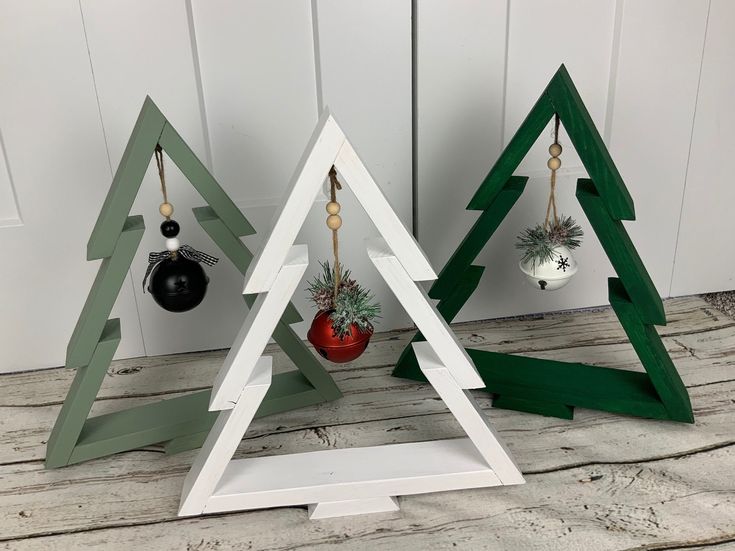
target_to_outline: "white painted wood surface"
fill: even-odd
[[[236,450],[242,437],[242,428],[250,425],[272,382],[272,357],[264,356],[259,358],[250,378],[244,386],[233,407],[223,408],[185,478],[182,490],[179,515],[185,516],[203,513],[208,499],[213,494],[224,471]]]
[[[251,294],[269,291],[314,202],[324,180],[333,166],[342,177],[342,191],[351,190],[375,226],[377,231],[401,260],[404,267],[414,281],[436,280],[436,274],[419,245],[393,209],[385,196],[356,153],[330,111],[326,107],[318,122],[293,175],[282,204],[276,215],[275,221],[247,271],[244,293]]]
[[[349,500],[319,503],[308,506],[308,514],[310,520],[316,520],[339,517],[384,512],[395,512],[400,509],[397,498],[392,497],[375,498],[358,500]]]
[[[209,513],[332,502],[349,499],[361,500],[400,495],[411,495],[481,487],[498,486],[501,482],[468,437],[424,442],[413,442],[378,446],[332,449],[320,451],[233,460],[227,467],[214,493],[207,502],[204,512]]]
[[[469,391],[456,383],[456,368],[449,369],[445,366],[429,341],[412,343],[418,362],[429,383],[437,390],[440,396],[484,459],[490,465],[501,484],[520,484],[524,482],[518,467],[507,448]]]
[[[444,365],[451,366],[452,373],[461,388],[482,388],[484,384],[471,359],[447,323],[441,316],[423,288],[418,285],[410,276],[402,263],[382,238],[367,241],[368,256],[415,324],[422,333]],[[428,362],[430,358],[424,358]]]
[[[52,471],[42,469],[43,444],[73,374],[63,369],[0,376],[0,516],[3,528],[0,548],[18,550],[75,549],[144,549],[270,548],[284,551],[297,545],[325,551],[337,544],[346,549],[446,548],[473,549],[610,550],[649,548],[729,549],[734,539],[735,491],[731,474],[733,457],[733,358],[735,322],[696,297],[664,302],[671,323],[660,330],[691,394],[697,420],[694,426],[578,410],[573,422],[489,408],[490,398],[479,392],[475,398],[513,451],[528,481],[526,485],[404,497],[400,512],[311,523],[304,508],[295,507],[191,519],[176,519],[181,485],[196,452],[167,457],[146,449]],[[389,374],[410,333],[375,334],[367,353],[351,365],[332,366],[332,373],[345,395],[343,400],[256,420],[236,453],[237,458],[315,451],[340,447],[389,444],[460,436],[460,428],[428,385],[392,378]],[[589,361],[635,369],[635,357],[609,309],[599,311],[459,325],[455,328],[463,342],[487,348],[561,360]],[[155,388],[161,397],[202,387],[210,381],[226,354],[221,351],[113,362],[96,406],[110,411],[150,397],[134,398]],[[287,358],[271,346],[276,371],[287,367]]]
[[[483,382],[464,348],[416,281],[436,276],[417,243],[404,227],[326,108],[300,161],[278,217],[247,272],[244,292],[259,294],[215,380],[208,409],[221,412],[184,483],[179,511],[179,516],[300,505],[309,505],[315,518],[394,510],[396,495],[427,493],[491,486],[524,483],[523,476],[467,389],[483,387]],[[368,257],[427,339],[413,346],[419,366],[470,438],[331,450],[236,460],[230,460],[247,430],[271,383],[272,363],[260,361],[269,338],[308,266],[308,246],[292,244],[313,200],[332,164],[341,172],[383,237],[367,244]],[[348,501],[351,505],[341,508],[334,503]]]
[[[245,384],[250,380],[261,356],[277,324],[302,278],[308,265],[308,249],[306,245],[295,245],[290,248],[282,266],[277,272],[276,277],[271,287],[258,295],[244,322],[226,359],[215,380],[209,406],[210,411],[219,411],[232,408],[236,404]]]

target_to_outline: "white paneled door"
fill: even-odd
[[[98,262],[86,262],[86,243],[111,180],[111,170],[78,0],[56,0],[44,2],[3,2],[0,23],[0,131],[2,137],[4,162],[15,192],[20,216],[20,225],[0,227],[0,249],[3,259],[0,275],[0,292],[2,372],[62,365],[64,360],[66,345],[96,273]],[[113,314],[121,318],[123,337],[118,354],[126,356],[142,355],[144,350],[132,280],[129,276],[124,284]]]
[[[733,187],[727,178],[733,151],[726,134],[735,122],[733,65],[735,10],[729,0],[558,0],[550,3],[533,0],[305,0],[297,2],[214,0],[50,0],[15,2],[3,1],[0,22],[0,281],[0,372],[63,365],[65,348],[99,264],[85,260],[86,243],[145,96],[149,94],[258,231],[267,228],[322,109],[328,106],[407,227],[416,224],[419,241],[435,267],[441,268],[478,216],[464,207],[561,62],[568,67],[636,202],[637,221],[625,223],[662,296],[734,288],[735,265],[720,243],[732,233]],[[562,212],[578,217],[588,235],[576,258],[582,268],[571,284],[556,293],[538,293],[527,287],[518,271],[515,235],[544,216],[548,189],[547,148],[552,139],[550,126],[517,171],[530,177],[526,191],[477,260],[487,268],[478,290],[457,318],[467,320],[606,304],[606,279],[613,271],[574,197],[575,179],[586,175],[577,155],[568,146],[558,178],[558,199]],[[147,173],[132,212],[144,215],[147,230],[112,314],[121,318],[123,335],[118,358],[228,347],[247,312],[240,298],[244,278],[225,258],[208,272],[212,281],[205,303],[187,314],[169,314],[157,307],[141,285],[149,251],[162,251],[159,183],[153,167]],[[347,188],[340,196],[344,224],[340,232],[342,260],[384,305],[378,331],[407,326],[410,322],[366,257],[362,240],[376,230]],[[184,242],[208,253],[220,254],[190,213],[204,202],[170,161],[167,167],[169,191]],[[312,207],[297,242],[308,243],[314,260],[331,258],[331,236],[325,225],[326,194]],[[306,321],[295,327],[303,336],[313,313],[302,284],[294,300]],[[243,239],[254,250],[263,238],[262,233]],[[306,272],[309,278],[319,269],[315,261]]]

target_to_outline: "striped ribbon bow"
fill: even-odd
[[[149,264],[144,277],[143,284],[143,292],[145,293],[146,287],[146,283],[151,273],[158,264],[171,257],[175,254],[179,254],[186,259],[206,264],[209,266],[215,265],[219,259],[206,253],[199,251],[188,245],[182,245],[177,251],[173,252],[169,251],[153,252],[149,253]]]

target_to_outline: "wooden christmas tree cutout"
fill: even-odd
[[[280,506],[308,505],[311,519],[399,509],[396,495],[522,483],[522,475],[467,389],[484,384],[466,353],[415,280],[432,278],[434,272],[413,237],[407,231],[329,113],[325,112],[295,173],[287,198],[270,234],[246,276],[245,293],[260,293],[214,383],[209,409],[221,412],[186,478],[183,488],[179,515],[187,515]],[[271,382],[271,357],[261,357],[271,330],[302,278],[308,265],[307,246],[292,244],[331,166],[335,166],[384,237],[369,242],[367,249],[371,261],[412,318],[429,339],[416,345],[416,353],[421,369],[467,433],[467,438],[313,452],[235,460],[231,460]]]
[[[251,225],[148,96],[144,103],[88,243],[87,260],[102,259],[102,263],[67,348],[66,367],[78,369],[47,444],[46,467],[57,467],[158,443],[165,442],[166,452],[171,453],[200,446],[217,416],[208,411],[209,390],[144,405],[87,419],[89,413],[121,337],[119,319],[108,319],[145,229],[142,216],[128,216],[156,146],[160,145],[209,205],[193,209],[195,217],[204,230],[244,275],[253,256],[239,238],[256,233]],[[298,368],[294,371],[278,374],[258,413],[264,415],[340,398],[341,393],[316,357],[289,326],[303,320],[293,305],[289,304],[272,331],[272,336]],[[257,299],[246,295],[245,299],[249,306]]]
[[[619,278],[609,278],[609,300],[644,368],[644,373],[525,357],[480,350],[468,350],[485,383],[487,391],[495,394],[494,406],[572,419],[574,406],[652,418],[694,422],[688,394],[654,326],[667,324],[662,301],[621,221],[634,219],[633,201],[566,69],[562,64],[467,206],[483,212],[448,262],[429,291],[429,297],[439,300],[438,309],[447,321],[451,321],[476,289],[485,267],[471,264],[523,192],[527,178],[512,174],[550,120],[557,114],[591,178],[578,180],[576,196]],[[397,376],[420,380],[424,379],[411,346],[404,351],[393,373]],[[422,340],[421,334],[416,334],[414,341]]]

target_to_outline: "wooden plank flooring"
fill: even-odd
[[[659,330],[689,390],[697,421],[694,426],[646,420],[578,409],[573,422],[490,408],[488,395],[476,395],[527,476],[527,485],[401,497],[401,512],[309,522],[304,508],[284,508],[179,520],[176,515],[181,484],[195,452],[167,456],[154,447],[51,471],[43,470],[44,445],[74,373],[63,369],[0,376],[0,549],[38,550],[91,549],[287,550],[294,549],[395,549],[622,550],[735,549],[735,321],[696,297],[665,301],[669,324]],[[257,420],[240,445],[236,458],[340,447],[385,444],[461,436],[460,428],[429,386],[389,376],[392,366],[412,332],[377,334],[366,353],[354,363],[329,368],[345,395],[343,400]],[[611,310],[456,325],[461,342],[479,348],[632,369],[641,369]],[[100,413],[209,386],[226,352],[212,352],[118,361],[112,364],[93,411]],[[277,370],[290,368],[288,358],[271,346]]]

